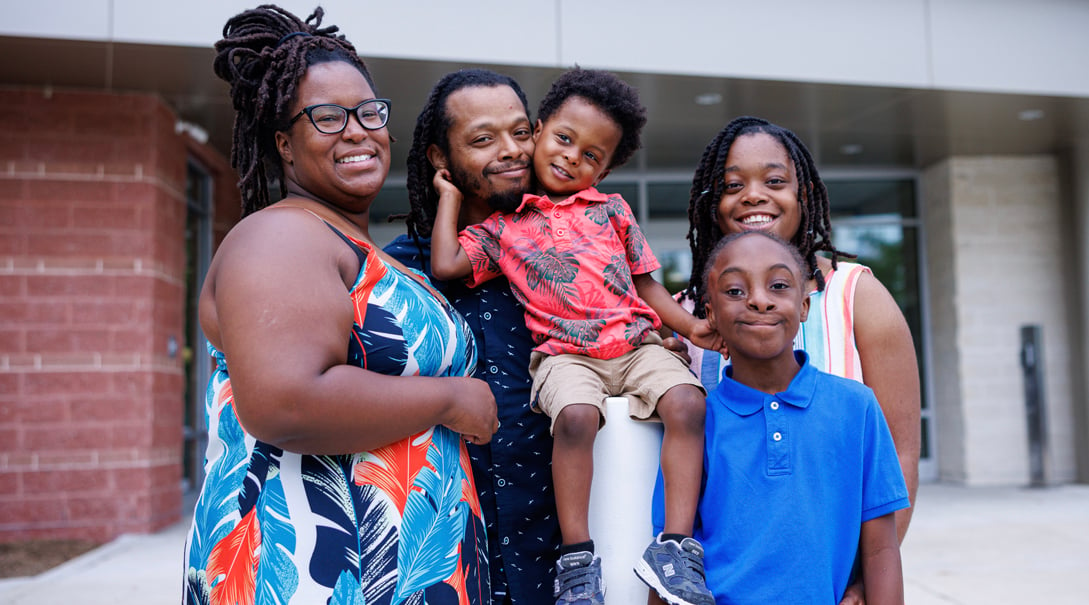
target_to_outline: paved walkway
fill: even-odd
[[[1053,605],[1084,605],[1089,602],[1089,485],[1074,485],[1040,489],[1004,488],[970,488],[933,484],[921,486],[916,511],[903,550],[906,602],[911,605],[990,605],[1038,603]],[[0,580],[0,605],[177,605],[181,592],[181,554],[188,521],[153,535],[127,535],[36,577]]]

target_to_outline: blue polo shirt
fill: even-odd
[[[908,495],[891,436],[873,392],[866,385],[815,370],[802,350],[794,352],[801,368],[786,391],[770,395],[733,381],[730,367],[719,385],[707,398],[705,461],[706,485],[699,509],[702,524],[695,534],[704,546],[707,582],[718,603],[838,603],[849,581],[857,553],[862,523],[909,506]]]
[[[530,410],[531,379],[528,372],[530,352],[534,346],[525,322],[524,308],[515,299],[505,278],[493,279],[476,288],[469,289],[460,282],[441,282],[430,274],[430,239],[421,239],[419,246],[410,237],[401,235],[383,249],[406,266],[422,270],[469,324],[477,344],[478,364],[473,376],[485,380],[496,398],[500,428],[490,443],[484,446],[468,445],[473,474],[487,527],[493,603],[519,605],[553,605],[553,571],[561,539],[556,512],[551,470],[552,441],[549,417]]]

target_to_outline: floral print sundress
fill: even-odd
[[[221,351],[208,347],[218,363],[207,390],[206,408],[209,440],[205,465],[206,477],[185,548],[184,604],[228,604],[485,605],[490,596],[485,529],[464,443],[458,434],[439,426],[373,451],[333,456],[302,455],[283,450],[249,436],[236,418],[227,363]],[[358,254],[362,267],[350,294],[355,306],[355,321],[348,342],[350,364],[388,375],[468,376],[476,363],[472,334],[464,321],[438,292],[383,262],[370,245],[333,230]]]

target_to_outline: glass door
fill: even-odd
[[[932,405],[928,386],[927,337],[923,299],[925,280],[923,274],[921,221],[917,213],[916,181],[913,174],[886,178],[825,178],[832,206],[833,242],[838,249],[858,255],[856,262],[869,266],[875,275],[889,290],[904,314],[913,337],[920,372],[921,390],[921,437],[920,480],[936,480],[937,472]]]
[[[185,343],[183,351],[185,367],[185,419],[183,449],[183,494],[200,488],[203,478],[203,464],[207,441],[204,397],[211,371],[211,361],[204,336],[199,326],[198,309],[199,294],[211,260],[213,234],[212,179],[206,170],[191,158],[187,165],[186,196],[188,209],[185,236],[186,258]]]

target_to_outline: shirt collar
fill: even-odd
[[[600,192],[593,187],[589,187],[572,195],[562,202],[558,203],[553,203],[547,195],[540,195],[528,193],[524,194],[522,202],[515,212],[520,212],[528,206],[530,206],[546,209],[555,206],[563,206],[571,204],[578,200],[594,203],[595,202],[605,202],[609,200],[609,195]]]
[[[808,356],[804,351],[796,350],[793,354],[801,367],[785,391],[771,395],[735,381],[731,377],[732,369],[729,365],[724,369],[723,378],[718,387],[711,395],[714,400],[740,416],[749,416],[761,410],[769,397],[799,408],[806,408],[811,403],[816,386],[817,371],[809,362]]]

